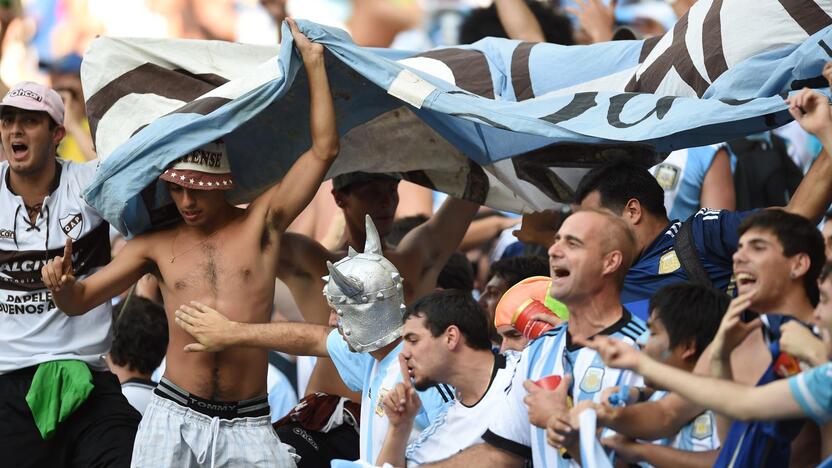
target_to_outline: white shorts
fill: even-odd
[[[256,417],[228,419],[213,418],[158,395],[154,394],[145,412],[139,427],[134,446],[131,467],[155,468],[172,467],[178,468],[197,467],[297,467],[290,447],[281,443],[272,426],[268,415]]]

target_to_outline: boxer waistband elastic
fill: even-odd
[[[214,401],[198,397],[189,393],[166,378],[162,377],[159,383],[154,390],[155,394],[210,417],[218,417],[222,419],[229,419],[268,416],[270,412],[267,395],[240,401]]]

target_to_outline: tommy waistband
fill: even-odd
[[[214,401],[198,397],[189,393],[166,378],[162,377],[159,383],[154,390],[155,394],[209,417],[218,417],[222,419],[229,419],[268,416],[270,412],[267,396],[263,396],[241,401]]]

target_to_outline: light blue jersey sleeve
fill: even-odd
[[[368,368],[373,365],[373,357],[369,354],[352,352],[337,329],[333,329],[327,338],[327,351],[344,383],[353,391],[357,392],[362,391],[364,383],[364,377]]]
[[[293,409],[299,403],[294,389],[287,377],[275,367],[270,365],[269,373],[274,375],[274,383],[269,385],[268,392],[268,400],[271,412],[271,422],[273,423],[280,419]]]
[[[705,177],[711,166],[716,154],[721,148],[717,145],[700,147],[687,149],[687,159],[682,178],[676,193],[676,198],[672,209],[669,214],[670,219],[686,219],[694,214],[701,208],[709,208],[701,206],[701,195]]]
[[[805,414],[820,425],[832,420],[832,363],[828,362],[824,364],[790,378],[789,385],[792,395],[803,410]]]
[[[422,430],[427,427],[434,421],[445,412],[455,399],[455,390],[450,386],[443,384],[438,384],[424,391],[418,392],[422,407],[415,421],[417,426]]]

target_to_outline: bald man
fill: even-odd
[[[646,329],[645,324],[621,305],[620,296],[626,273],[636,255],[636,238],[626,222],[608,211],[588,209],[577,212],[565,220],[548,252],[552,280],[550,294],[565,304],[570,313],[569,320],[532,342],[523,352],[512,382],[506,392],[506,397],[495,410],[490,424],[483,437],[486,443],[471,448],[439,464],[443,466],[481,466],[520,467],[528,460],[532,460],[534,466],[558,466],[570,464],[557,450],[547,444],[545,427],[548,419],[566,414],[568,395],[576,402],[587,400],[599,401],[603,389],[619,385],[641,385],[641,378],[634,373],[605,367],[597,353],[578,344],[595,335],[614,336],[635,347],[635,341]],[[564,378],[556,391],[546,390],[534,382],[552,374]],[[571,454],[573,458],[579,455],[576,451]],[[571,433],[578,434],[574,426]]]

